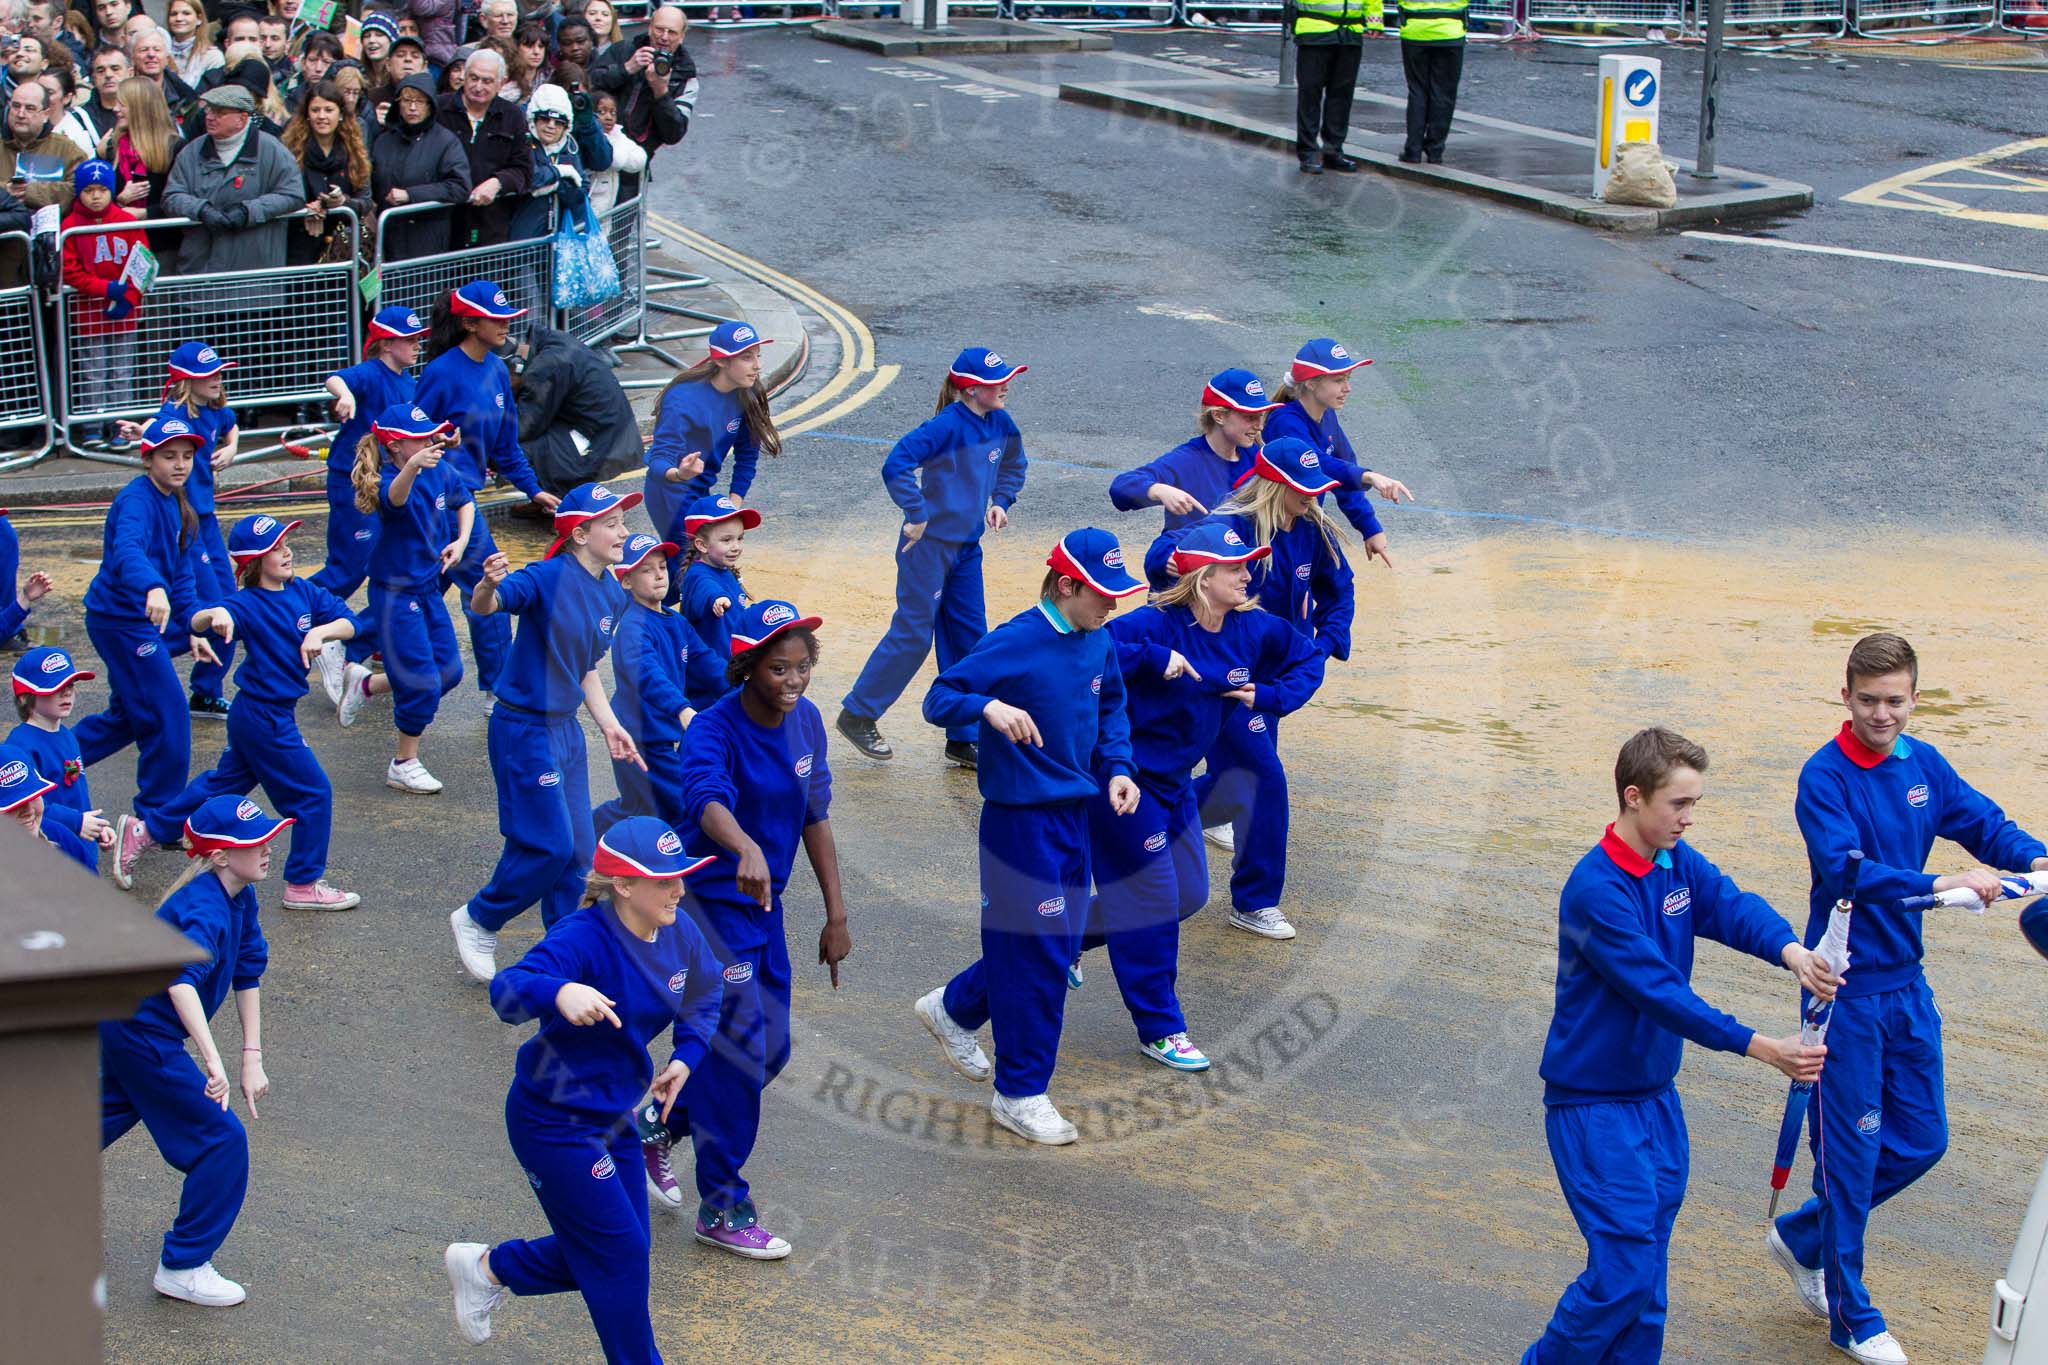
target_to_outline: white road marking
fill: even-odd
[[[1961,262],[1774,239],[1691,230],[1682,233],[1683,237],[1717,242],[1761,246],[1796,252],[1827,255],[1941,269],[1959,272],[2048,283],[2048,275]]]

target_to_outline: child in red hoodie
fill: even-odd
[[[78,349],[72,363],[75,391],[105,396],[103,401],[115,407],[130,404],[138,323],[135,312],[142,299],[137,288],[120,280],[133,249],[146,247],[146,235],[139,230],[80,233],[66,238],[62,263],[63,282],[72,289],[69,324]],[[103,159],[83,161],[74,172],[74,206],[61,222],[65,230],[140,221],[132,211],[114,204],[116,169]],[[99,441],[109,449],[126,449],[113,423],[101,427]]]

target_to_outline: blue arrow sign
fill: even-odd
[[[1638,108],[1648,106],[1656,96],[1657,84],[1655,73],[1643,69],[1632,75],[1625,81],[1624,88],[1625,98],[1630,105]]]

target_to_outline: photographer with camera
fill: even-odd
[[[591,84],[617,98],[619,121],[629,139],[647,152],[650,161],[659,148],[680,142],[687,131],[699,89],[695,64],[682,45],[688,22],[680,9],[667,4],[652,11],[646,32],[629,43],[616,43],[604,53],[591,73]],[[626,177],[622,172],[618,198],[625,201],[638,193],[638,176]]]

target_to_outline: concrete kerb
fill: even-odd
[[[1642,231],[1693,226],[1802,211],[1813,206],[1812,187],[1731,167],[1721,167],[1718,179],[1731,188],[1713,193],[1686,196],[1672,209],[1621,206],[1442,165],[1402,163],[1397,156],[1363,146],[1347,146],[1348,153],[1377,172],[1414,183],[1483,197],[1574,223],[1617,231]],[[1291,152],[1295,146],[1294,127],[1174,97],[1149,87],[1160,82],[1061,83],[1060,99],[1175,124]],[[1593,149],[1592,139],[1481,117],[1469,122]],[[1683,175],[1694,163],[1667,155]],[[1199,81],[1175,82],[1182,89],[1198,89]],[[1460,112],[1455,126],[1465,128],[1468,116]]]
[[[772,392],[801,380],[817,336],[829,336],[822,327],[808,328],[797,304],[773,288],[699,255],[679,243],[663,238],[659,247],[667,262],[650,257],[650,264],[676,265],[706,277],[711,283],[702,289],[656,296],[700,312],[745,319],[763,335],[776,340],[762,378]],[[73,458],[56,458],[21,471],[0,475],[0,505],[28,507],[110,500],[136,474],[134,468]],[[218,487],[229,498],[240,489],[290,476],[296,493],[317,493],[324,485],[324,461],[271,459],[231,467],[219,476]],[[621,377],[652,377],[670,372],[664,363],[642,351],[622,355]],[[687,366],[706,354],[703,338],[661,344]],[[657,388],[628,390],[643,425],[651,419]],[[655,314],[649,318],[649,331],[667,330],[671,315]],[[487,511],[497,512],[496,500],[487,499]],[[612,340],[619,345],[630,341],[630,335]]]
[[[810,34],[822,40],[891,58],[944,55],[1106,51],[1113,49],[1112,39],[1104,35],[1012,20],[961,17],[950,20],[944,29],[930,32],[900,20],[823,20],[811,26]]]

